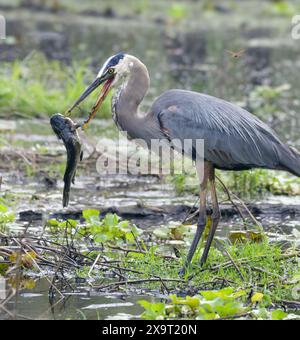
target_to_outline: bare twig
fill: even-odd
[[[233,265],[239,274],[239,275],[244,282],[245,280],[245,278],[238,266],[228,251],[224,248],[225,253],[226,253],[230,260]]]
[[[146,256],[147,252],[146,251],[134,249],[125,248],[118,246],[116,246],[108,245],[108,248],[121,251],[128,253],[136,253],[145,254]],[[157,256],[165,259],[178,260],[178,258],[170,255],[168,255],[156,254],[158,253],[154,254]]]
[[[243,213],[239,207],[233,200],[231,196],[232,194],[229,190],[225,184],[221,179],[220,177],[216,176],[217,179],[223,188],[228,197],[228,199],[236,209],[240,215],[243,221],[244,221],[245,223],[246,219]],[[245,228],[246,230],[248,229],[246,228]]]
[[[127,285],[132,285],[144,283],[159,282],[163,282],[161,281],[168,282],[173,282],[182,283],[186,283],[186,281],[178,279],[162,278],[150,278],[152,279],[147,279],[131,280],[116,282],[102,286],[95,286],[95,288],[100,290],[118,286]]]

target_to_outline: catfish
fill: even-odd
[[[81,126],[76,124],[68,117],[66,117],[59,113],[51,116],[50,123],[54,132],[59,139],[63,141],[67,152],[67,162],[64,177],[63,204],[64,209],[69,205],[71,185],[75,183],[76,172],[79,162],[83,160],[82,144],[79,136],[77,130]]]

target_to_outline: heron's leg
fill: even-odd
[[[213,168],[210,174],[209,179],[209,180],[211,184],[211,195],[213,208],[212,221],[212,225],[206,244],[201,260],[201,265],[203,265],[206,261],[208,257],[209,251],[213,240],[219,223],[220,221],[221,215],[218,201],[216,188],[215,177],[215,169]]]
[[[207,196],[207,187],[210,170],[210,165],[206,162],[204,168],[204,173],[200,186],[200,200],[199,219],[198,221],[196,233],[189,251],[187,257],[184,267],[180,273],[180,274],[184,274],[185,272],[192,260],[200,240],[205,229],[206,224],[207,220],[206,204]]]

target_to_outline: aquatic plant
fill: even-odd
[[[5,229],[9,223],[13,222],[15,218],[15,216],[13,212],[8,209],[5,205],[1,204],[1,199],[0,201],[0,231]]]
[[[248,318],[270,320],[297,319],[296,315],[289,314],[279,309],[269,311],[264,308],[259,308],[259,306],[264,299],[264,295],[260,293],[253,293],[249,296],[246,291],[241,290],[235,291],[230,287],[217,291],[206,291],[200,292],[200,295],[193,296],[179,297],[176,295],[170,295],[168,303],[153,303],[143,300],[138,302],[145,310],[140,317],[146,320],[160,320],[184,318],[185,319],[207,320],[226,319],[244,319]]]
[[[64,294],[56,288],[61,286],[65,290],[79,282],[89,282],[91,290],[104,291],[147,291],[153,295],[154,302],[144,301],[139,303],[145,309],[141,317],[147,319],[233,319],[238,318],[261,319],[276,319],[297,318],[293,315],[285,313],[280,307],[291,304],[295,297],[295,291],[300,282],[299,251],[293,245],[283,248],[279,245],[270,243],[266,235],[259,240],[255,238],[245,239],[243,243],[224,240],[212,249],[208,263],[200,269],[196,255],[185,277],[179,277],[178,273],[192,237],[193,226],[166,226],[167,232],[162,233],[139,230],[130,223],[114,214],[101,215],[98,210],[89,209],[83,212],[83,219],[76,221],[71,219],[64,221],[53,219],[47,222],[47,238],[27,235],[25,242],[20,238],[6,234],[1,234],[5,241],[0,250],[0,273],[8,278],[11,286],[20,289],[34,289],[36,281],[35,277],[45,276],[51,284],[49,295]],[[159,302],[156,297],[159,291],[170,297]]]

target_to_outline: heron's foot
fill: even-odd
[[[187,271],[188,267],[183,267],[178,273],[179,277],[183,278],[189,281],[190,281],[194,278],[195,274],[194,273],[190,273]],[[188,272],[188,277],[187,275]]]
[[[206,263],[207,261],[207,257],[209,256],[207,256],[204,254],[203,254],[199,262],[200,264],[201,269]]]
[[[209,248],[207,243],[206,245],[203,252],[201,258],[200,256],[199,264],[201,268],[206,264],[208,259],[210,247]]]

